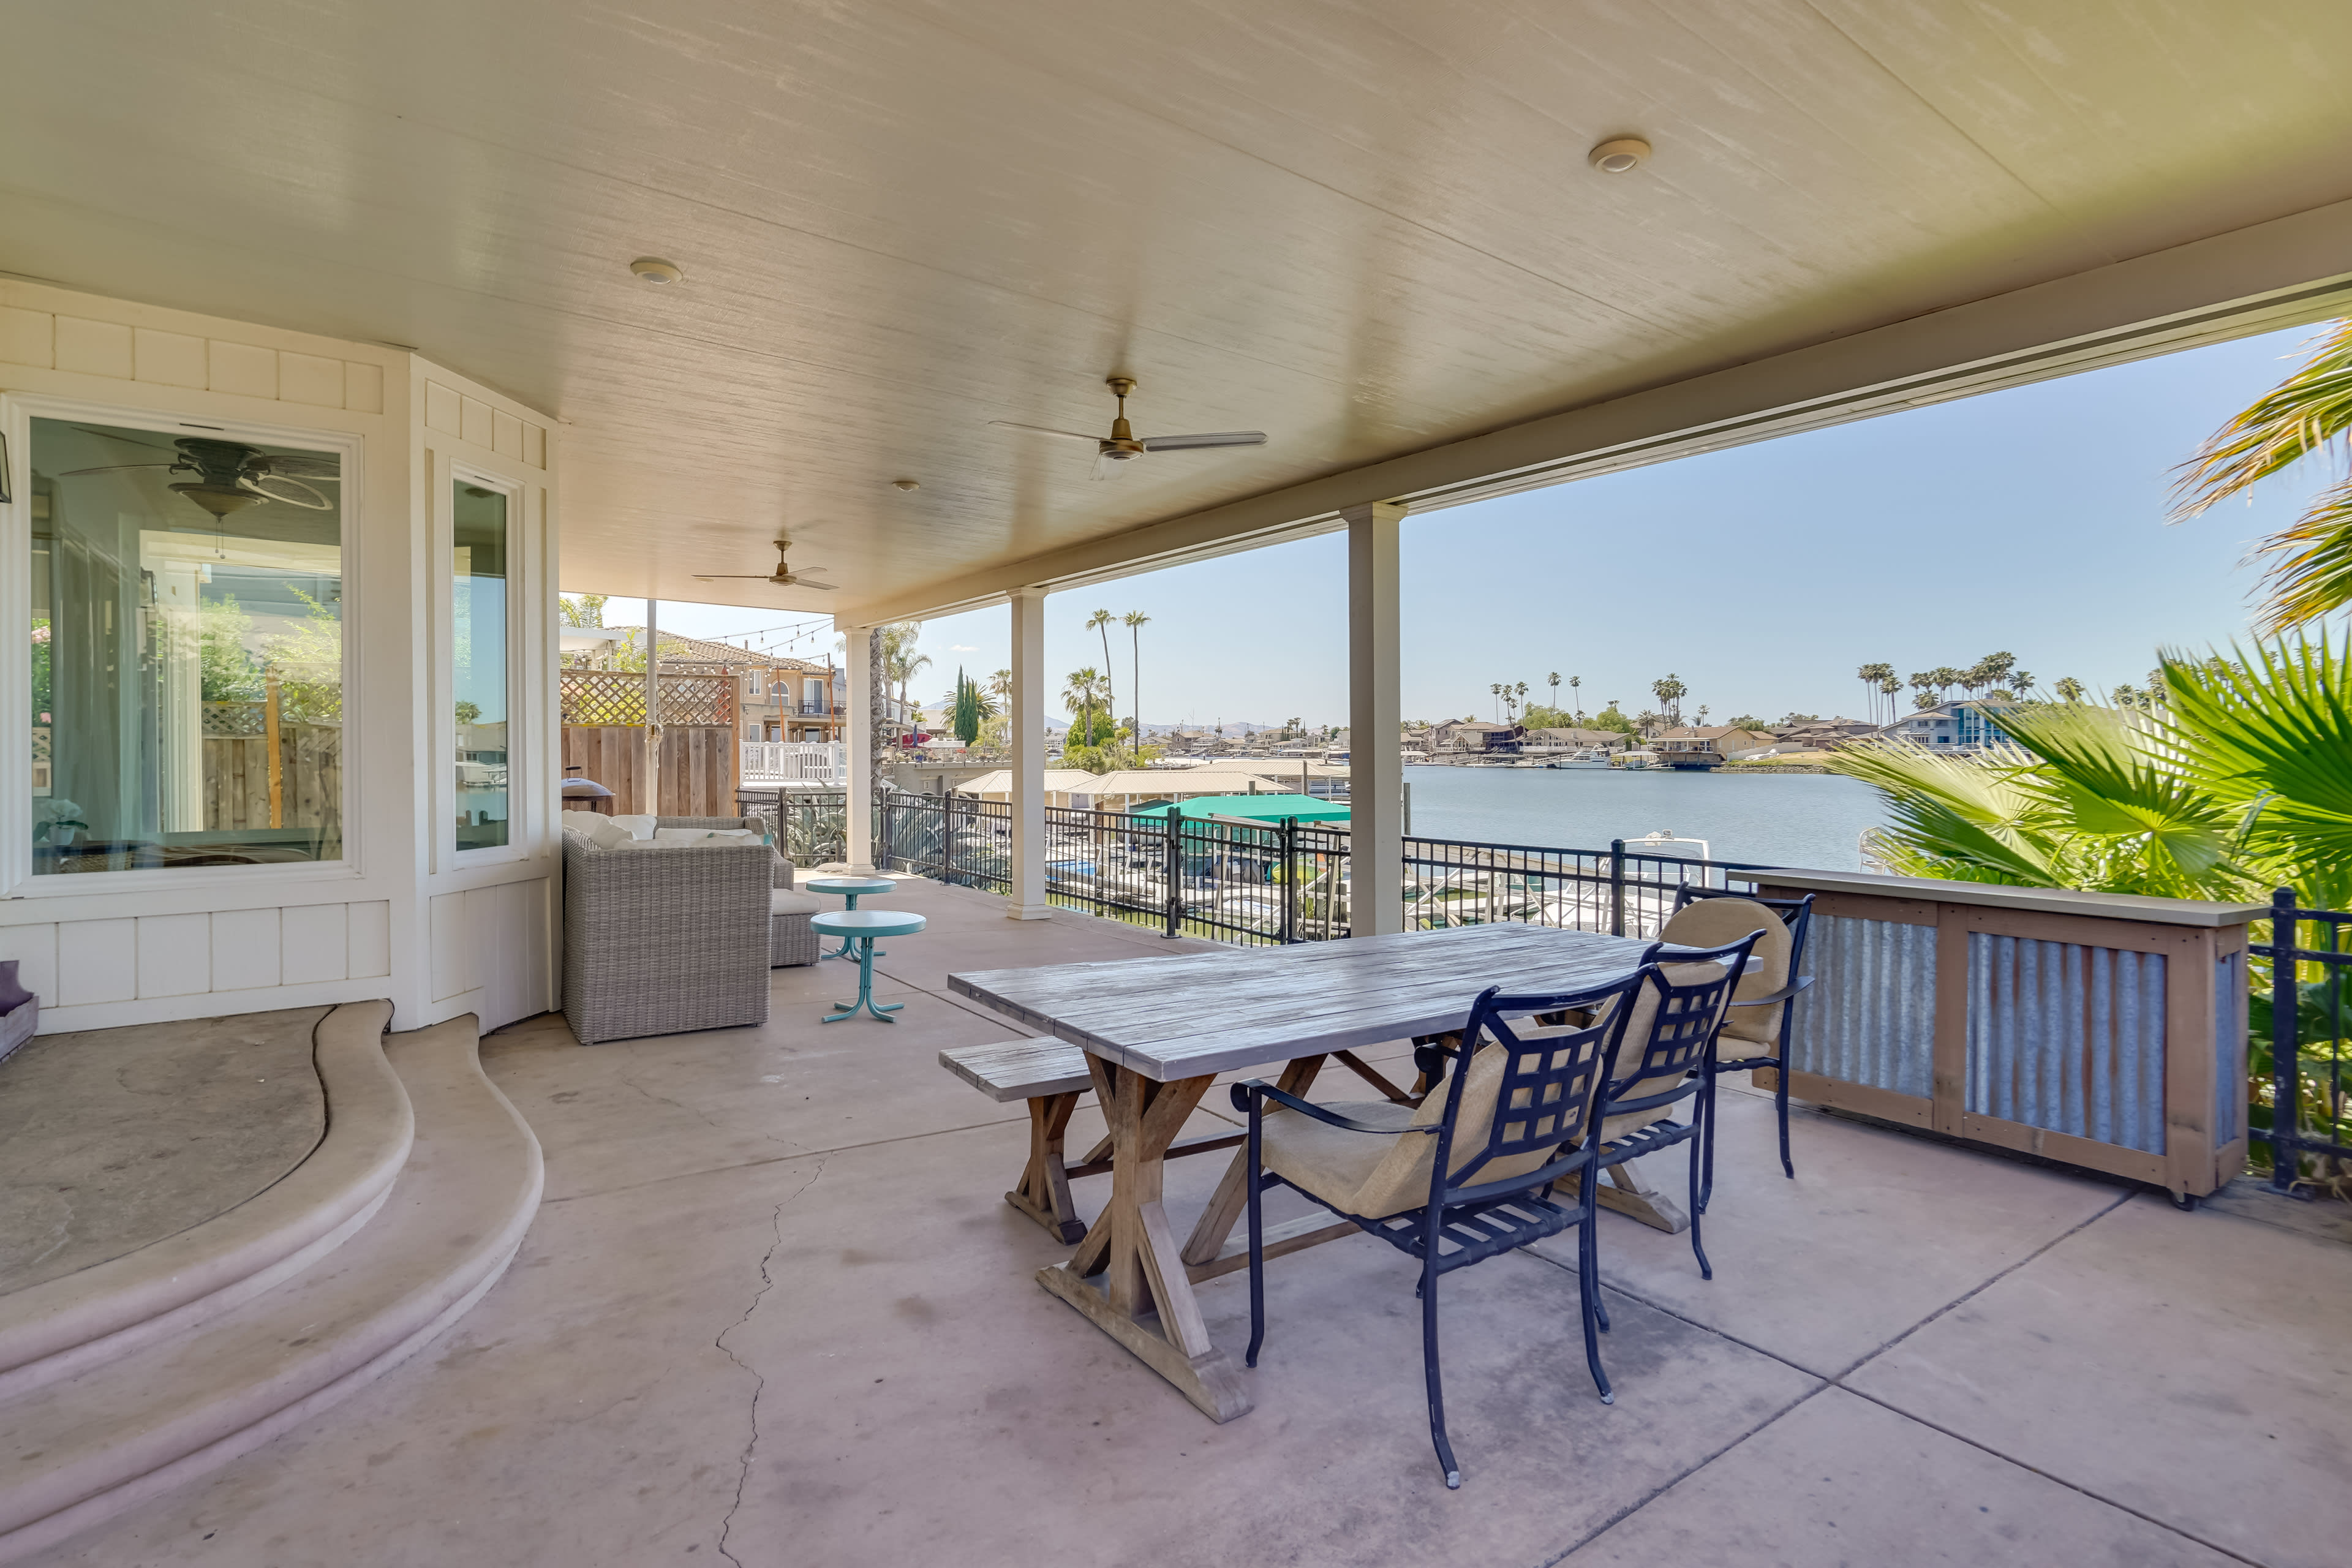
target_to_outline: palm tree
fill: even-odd
[[[1525,681],[1517,682],[1514,689],[1516,699],[1514,709],[1514,718],[1516,721],[1517,704],[1523,704],[1529,689]]]
[[[1069,673],[1061,699],[1063,706],[1073,715],[1074,721],[1084,724],[1085,744],[1090,748],[1095,744],[1094,729],[1094,711],[1103,689],[1101,672],[1089,666]]]
[[[2352,319],[2335,322],[2305,365],[2226,424],[2180,468],[2173,521],[2184,521],[2331,446],[2343,457],[2352,451]],[[2295,522],[2259,542],[2252,554],[2270,559],[2257,592],[2256,635],[2273,636],[2352,603],[2352,478],[2322,491]]]
[[[1116,703],[1110,674],[1111,661],[1108,642],[1108,627],[1116,623],[1116,618],[1106,609],[1097,609],[1086,623],[1088,629],[1096,629],[1101,634],[1104,655],[1102,685],[1113,741],[1117,736]]]
[[[1679,702],[1688,690],[1674,673],[1670,672],[1664,678],[1653,683],[1652,689],[1659,700],[1664,715],[1670,722],[1679,723],[1680,716]]]
[[[1577,722],[1580,728],[1583,721],[1583,715],[1580,705],[1580,677],[1571,676],[1568,683],[1571,689],[1572,701],[1575,707]]]
[[[1130,687],[1130,704],[1133,715],[1133,731],[1138,747],[1142,744],[1144,732],[1139,708],[1139,628],[1150,621],[1150,616],[1139,611],[1129,611],[1123,617],[1123,624],[1130,630],[1133,648],[1133,677]]]
[[[909,686],[914,676],[933,662],[929,657],[917,652],[916,646],[919,634],[919,623],[907,622],[883,627],[885,682],[897,685],[901,710],[908,710]],[[910,710],[908,720],[910,729],[919,728]]]
[[[2012,653],[2003,651],[1985,655],[1969,671],[1972,691],[2005,685],[2015,667],[2016,659]]]
[[[1871,717],[1874,721],[1882,703],[1883,683],[1894,679],[1894,669],[1890,664],[1881,662],[1863,664],[1857,670],[1857,678],[1864,684],[1867,708]]]
[[[1880,682],[1879,690],[1885,700],[1885,710],[1887,715],[1886,722],[1893,722],[1897,714],[1895,700],[1903,688],[1904,682],[1892,672],[1892,666],[1885,667],[1889,671]]]
[[[1561,681],[1561,677],[1558,671],[1551,671],[1548,677],[1548,683],[1550,689],[1550,705],[1556,712],[1558,709],[1558,689]]]
[[[1500,703],[1500,698],[1503,688],[1499,683],[1490,683],[1490,692],[1496,700],[1496,715],[1499,721],[1501,710]]]
[[[1000,668],[990,676],[987,685],[987,691],[1008,710],[1011,704],[1013,679],[1011,671],[1007,668]]]

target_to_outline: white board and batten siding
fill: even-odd
[[[488,1028],[551,1009],[554,1000],[551,990],[554,880],[542,878],[499,883],[429,900],[431,1001],[442,1008],[463,999]]]
[[[556,589],[557,422],[457,374],[394,347],[328,339],[0,278],[0,402],[16,449],[17,506],[0,510],[9,550],[0,595],[0,845],[29,841],[29,774],[22,573],[28,418],[46,403],[125,423],[204,421],[294,442],[314,433],[351,454],[345,548],[344,860],[338,864],[35,878],[23,856],[0,868],[0,949],[42,1001],[44,1034],[381,997],[394,1003],[394,1029],[413,1029],[470,1011],[490,1028],[552,1006],[560,850],[552,799],[560,768],[552,682]],[[433,717],[449,712],[449,482],[453,465],[507,485],[514,495],[511,612],[513,842],[497,854],[459,856],[439,843],[450,820],[455,736]]]
[[[0,927],[0,958],[16,960],[22,983],[41,996],[45,1009],[61,1014],[109,1005],[328,985],[390,977],[390,904],[375,901],[89,920]],[[214,1014],[294,1005],[270,1000],[250,1007],[241,1005],[214,1008]],[[60,1027],[79,1026],[67,1016]]]

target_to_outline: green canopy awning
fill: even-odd
[[[1234,817],[1276,822],[1291,816],[1304,822],[1346,820],[1351,816],[1348,805],[1285,793],[1206,796],[1139,808],[1132,815],[1164,815],[1173,809],[1186,818]]]

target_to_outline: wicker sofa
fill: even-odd
[[[767,969],[816,962],[819,943],[810,923],[819,900],[793,888],[793,867],[765,843],[739,841],[599,847],[580,831],[565,831],[563,1012],[580,1043],[762,1023],[767,1016]],[[664,817],[656,827],[760,828],[751,818]]]

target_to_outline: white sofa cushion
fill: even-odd
[[[653,838],[658,818],[651,814],[615,815],[607,819],[626,830],[632,837],[642,841]]]
[[[797,914],[814,914],[824,909],[823,901],[815,896],[784,889],[776,889],[771,892],[770,908],[772,916]]]
[[[601,848],[611,848],[633,843],[634,839],[628,828],[614,818],[599,816],[584,829],[591,842]]]
[[[652,837],[656,842],[756,841],[761,837],[757,832],[748,829],[721,829],[693,827],[662,827],[656,830]]]

